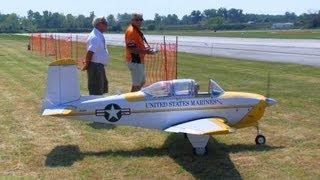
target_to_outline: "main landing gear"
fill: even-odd
[[[185,134],[185,138],[186,136],[193,147],[193,152],[195,155],[202,156],[206,154],[207,154],[207,144],[210,136],[208,135],[199,135]]]
[[[188,139],[191,144],[193,148],[193,152],[195,155],[202,156],[206,154],[207,154],[208,149],[207,146],[208,141],[210,136],[208,135],[200,135],[186,134],[185,132],[184,137]],[[258,125],[256,126],[257,130],[257,135],[255,139],[256,144],[259,145],[263,145],[266,143],[266,139],[264,135],[263,135],[261,130],[260,130]]]
[[[266,143],[266,139],[264,135],[263,137],[262,131],[259,129],[259,125],[256,126],[257,130],[257,135],[255,139],[256,144],[259,145],[264,145]]]

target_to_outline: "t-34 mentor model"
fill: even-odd
[[[144,88],[138,92],[116,95],[107,97],[101,96],[81,96],[80,91],[77,70],[75,63],[70,60],[59,60],[51,63],[49,67],[46,96],[43,102],[43,116],[58,116],[96,122],[156,129],[162,130],[167,132],[184,133],[192,145],[195,154],[201,155],[207,152],[206,148],[208,140],[211,135],[227,134],[232,132],[236,129],[252,126],[257,127],[258,133],[256,140],[256,144],[264,144],[266,140],[259,130],[258,126],[258,122],[264,114],[265,108],[276,103],[275,100],[256,94],[237,92],[226,92],[214,81],[210,79],[208,92],[198,92],[198,85],[194,80],[188,79],[182,79],[167,81],[161,81]]]

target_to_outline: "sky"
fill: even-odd
[[[93,10],[97,16],[105,16],[111,14],[139,12],[143,13],[145,19],[153,19],[155,13],[162,15],[173,14],[177,14],[179,18],[186,14],[190,14],[192,10],[198,10],[202,11],[206,9],[217,9],[221,7],[224,7],[228,9],[232,8],[243,9],[245,13],[268,14],[283,14],[287,11],[294,12],[299,15],[306,12],[320,10],[320,5],[319,0],[159,0],[155,1],[149,0],[104,0],[106,1],[98,0],[79,0],[75,1],[67,0],[2,0],[0,8],[0,13],[4,14],[11,13],[16,13],[21,16],[26,16],[29,9],[40,12],[47,10],[53,12],[58,12],[66,14],[70,13],[74,15],[82,14],[87,16]]]

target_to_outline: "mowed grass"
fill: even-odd
[[[267,72],[271,72],[271,96],[279,101],[277,105],[268,109],[261,122],[261,127],[267,139],[267,145],[258,148],[253,142],[257,131],[253,128],[246,128],[229,135],[216,136],[209,141],[209,154],[202,157],[196,157],[192,155],[191,144],[180,134],[171,134],[153,130],[129,127],[118,127],[74,121],[61,118],[41,117],[40,113],[41,101],[44,94],[47,66],[51,60],[26,50],[27,39],[15,36],[0,36],[0,175],[6,177],[22,177],[56,179],[84,178],[97,179],[103,178],[110,179],[217,179],[225,178],[244,179],[320,179],[320,115],[320,68],[290,64],[256,62],[219,58],[183,53],[179,53],[179,78],[193,78],[200,82],[201,90],[206,90],[208,78],[215,78],[225,90],[253,92],[265,94],[267,85]],[[111,95],[119,91],[126,92],[130,89],[129,76],[127,69],[122,59],[123,53],[122,47],[109,47],[112,58],[111,63],[107,69],[110,85]],[[86,74],[81,71],[81,89],[86,95]]]
[[[161,34],[168,35],[189,36],[199,36],[220,37],[231,37],[252,38],[267,38],[288,39],[320,39],[320,30],[318,29],[305,29],[301,30],[299,29],[296,29],[292,30],[252,30],[230,31],[219,31],[215,32],[210,30],[184,30],[176,31],[172,30],[158,31],[149,31],[145,33],[148,34]]]

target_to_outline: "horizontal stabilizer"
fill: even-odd
[[[198,135],[209,135],[228,134],[234,132],[234,130],[226,124],[224,120],[220,118],[208,118],[204,119],[200,119],[180,124],[171,127],[167,129],[165,129],[166,132],[183,133]]]
[[[42,114],[44,116],[65,116],[72,115],[70,114],[74,111],[70,109],[45,109]]]

